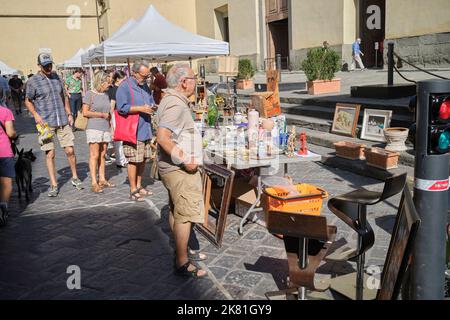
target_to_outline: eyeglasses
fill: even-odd
[[[196,76],[192,77],[184,77],[184,79],[193,80],[198,80],[198,77]]]

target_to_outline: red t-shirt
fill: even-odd
[[[14,157],[9,138],[7,134],[3,129],[1,125],[0,127],[0,158],[7,158]],[[0,105],[0,119],[1,123],[5,126],[6,122],[10,121],[14,121],[14,117],[12,112],[7,108]]]
[[[160,73],[158,73],[155,77],[153,84],[156,88],[153,92],[153,97],[155,101],[156,104],[159,105],[161,100],[162,91],[160,90],[165,89],[167,89],[168,86],[165,77]]]

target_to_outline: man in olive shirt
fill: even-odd
[[[158,125],[157,138],[159,146],[159,157],[158,162],[161,180],[169,192],[171,213],[168,219],[174,235],[176,246],[176,271],[178,275],[200,278],[207,275],[205,271],[200,269],[191,262],[194,261],[204,260],[205,256],[199,253],[188,250],[188,243],[191,231],[192,223],[202,223],[205,217],[201,174],[197,169],[202,163],[202,137],[196,130],[189,106],[189,97],[194,94],[196,86],[196,77],[188,65],[178,64],[169,70],[167,77],[168,89],[165,96],[161,101],[157,114],[157,121]]]

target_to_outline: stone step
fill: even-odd
[[[330,128],[334,119],[335,109],[330,108],[321,106],[311,105],[298,105],[288,104],[282,103],[282,112],[287,116],[294,115],[303,116],[325,120],[331,121]],[[412,117],[404,115],[399,115],[394,113],[392,118],[391,127],[404,127],[409,128],[413,122]],[[360,112],[358,123],[362,124],[364,116],[364,111]]]

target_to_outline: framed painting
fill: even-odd
[[[365,109],[362,130],[361,135],[361,139],[372,141],[382,142],[386,142],[384,134],[384,129],[389,128],[391,123],[392,115],[392,111],[386,110]]]
[[[358,122],[360,111],[361,105],[343,104],[337,103],[331,132],[336,134],[343,135],[351,137],[356,137],[356,130]]]
[[[205,164],[203,168],[203,187],[204,193],[205,219],[203,224],[196,224],[196,229],[209,241],[218,248],[221,247],[226,225],[226,219],[228,214],[235,172],[233,171],[221,166],[213,164]]]

